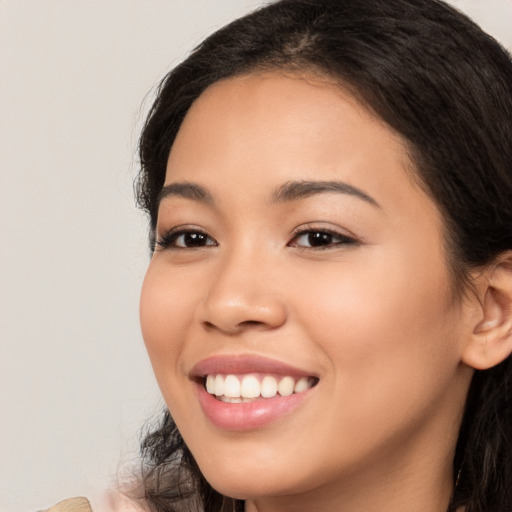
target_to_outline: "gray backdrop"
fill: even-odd
[[[163,74],[207,34],[233,18],[265,2],[249,0],[0,0],[0,461],[0,510],[4,512],[31,511],[72,495],[95,495],[136,459],[137,434],[145,419],[157,413],[162,405],[143,346],[138,325],[138,292],[148,259],[145,220],[133,205],[132,181],[137,169],[135,153],[137,135],[152,96],[148,93]],[[512,49],[512,0],[452,0]]]

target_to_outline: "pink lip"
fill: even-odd
[[[201,361],[190,372],[191,379],[194,380],[198,400],[204,414],[212,424],[221,429],[239,431],[260,428],[284,416],[289,414],[297,408],[307,399],[314,388],[285,397],[278,395],[274,398],[260,399],[246,403],[234,404],[222,402],[211,395],[205,390],[202,378],[209,374],[229,374],[266,373],[291,376],[297,378],[304,376],[313,376],[312,374],[290,366],[282,362],[257,356],[214,356]]]
[[[220,373],[225,374],[264,373],[292,376],[296,378],[314,376],[315,375],[304,370],[298,369],[280,361],[259,356],[247,355],[221,355],[210,357],[201,361],[192,368],[189,375],[193,378],[203,377],[209,374],[216,374]]]

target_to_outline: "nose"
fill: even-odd
[[[212,278],[206,294],[197,311],[201,323],[208,329],[214,329],[228,335],[234,335],[249,329],[269,330],[278,328],[286,322],[287,314],[282,292],[277,282],[275,268],[269,261],[257,258],[254,254],[250,257],[238,256],[233,255],[220,263],[216,273]]]

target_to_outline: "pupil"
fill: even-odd
[[[331,243],[331,235],[327,233],[317,232],[313,232],[308,235],[308,241],[311,246],[318,246],[327,245]]]
[[[200,233],[187,233],[185,236],[185,245],[188,246],[200,246],[204,245],[206,237],[204,234]]]

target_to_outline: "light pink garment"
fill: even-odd
[[[67,499],[58,503],[50,508],[40,512],[145,512],[145,509],[141,507],[121,493],[116,491],[108,491],[101,496],[90,500],[84,497],[79,497]]]

